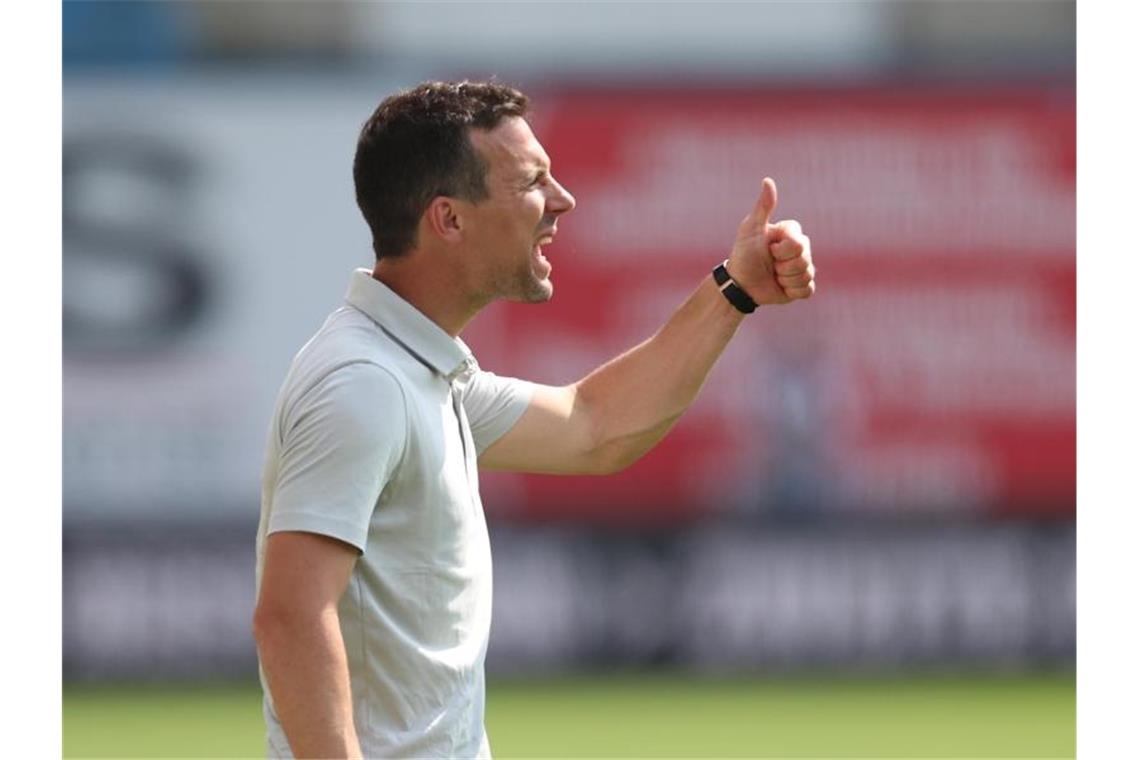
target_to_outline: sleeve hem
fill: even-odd
[[[497,420],[490,430],[484,429],[483,433],[476,441],[476,455],[480,456],[489,447],[512,429],[529,407],[535,393],[535,385],[526,381],[516,381],[516,398],[509,411]]]
[[[363,554],[367,543],[367,530],[348,522],[322,515],[299,513],[273,515],[270,519],[266,535],[286,531],[296,531],[313,533],[330,537],[351,545]]]

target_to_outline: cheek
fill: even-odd
[[[494,212],[485,216],[479,230],[479,237],[486,242],[502,241],[502,237],[512,235],[517,224],[512,213],[505,209],[499,209]]]
[[[529,195],[527,201],[527,213],[530,218],[533,219],[536,225],[540,223],[545,214],[547,204],[545,194],[536,192]]]

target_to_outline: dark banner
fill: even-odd
[[[1075,548],[1073,524],[867,523],[826,527],[724,524],[654,535],[498,525],[492,529],[495,596],[488,669],[493,674],[548,672],[586,667],[669,667],[698,672],[765,672],[819,668],[889,670],[901,667],[1010,667],[1071,666],[1075,656]],[[63,575],[64,673],[69,680],[256,677],[256,660],[250,627],[254,598],[253,525],[73,527],[65,530]]]

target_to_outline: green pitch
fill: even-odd
[[[487,725],[496,757],[776,757],[1075,757],[1075,679],[1071,674],[1024,677],[773,678],[762,680],[697,680],[672,676],[579,677],[542,681],[495,682],[488,688]],[[255,685],[213,687],[68,687],[63,691],[64,757],[263,757],[260,695]]]

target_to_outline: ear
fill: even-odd
[[[462,241],[462,225],[460,204],[454,199],[444,196],[436,196],[429,204],[424,215],[425,222],[432,233],[441,240],[450,243],[456,243]]]

